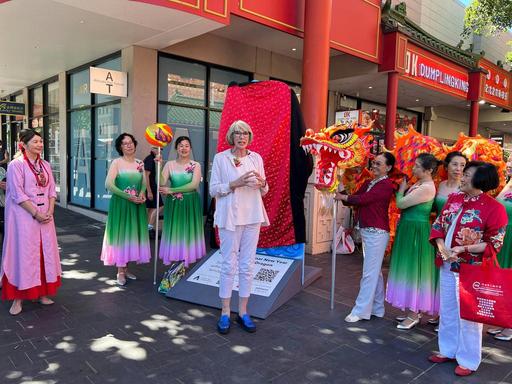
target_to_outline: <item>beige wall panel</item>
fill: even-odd
[[[460,131],[468,135],[469,125],[469,110],[465,110],[451,107],[436,107],[435,112],[437,116],[437,119],[431,122],[431,135],[440,139],[456,140]]]
[[[142,159],[149,151],[149,145],[144,138],[145,127],[150,124],[155,123],[157,118],[156,112],[157,106],[157,50],[133,46],[122,50],[122,70],[128,72],[128,97],[121,100],[121,120],[122,130],[134,134],[139,142],[139,146],[137,150],[137,156]]]
[[[302,73],[302,66],[301,61],[260,48],[252,46],[210,34],[206,34],[193,39],[166,48],[161,51],[184,57],[224,66],[249,72],[255,74],[255,79],[262,80],[266,80],[272,77],[296,83],[301,83]]]
[[[164,49],[161,51],[185,57],[238,69],[253,73],[256,72],[256,62],[257,48],[234,41],[210,34],[205,34],[182,43],[177,44]]]
[[[292,82],[300,84],[302,83],[302,65],[301,61],[285,56],[273,53],[271,53],[271,71],[269,75],[275,78]]]

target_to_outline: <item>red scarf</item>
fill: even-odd
[[[25,151],[23,151],[23,155],[25,160],[28,164],[30,169],[34,175],[35,176],[37,185],[41,187],[45,187],[48,185],[49,175],[49,174],[44,165],[39,155],[37,157],[33,165],[32,163],[27,156]],[[34,165],[38,163],[39,163],[39,171]]]

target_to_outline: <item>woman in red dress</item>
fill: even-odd
[[[466,164],[460,186],[460,192],[450,195],[440,214],[432,226],[430,240],[437,248],[436,265],[441,267],[440,274],[440,297],[439,354],[430,355],[429,360],[435,363],[442,363],[456,360],[458,364],[454,373],[459,376],[467,376],[476,371],[481,361],[482,339],[482,324],[465,320],[460,317],[459,304],[459,279],[458,268],[461,263],[480,263],[486,246],[493,246],[497,253],[502,246],[508,219],[504,206],[485,193],[499,186],[499,177],[495,166],[484,162],[473,161]]]

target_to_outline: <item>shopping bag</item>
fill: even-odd
[[[494,247],[487,245],[481,265],[473,265],[465,263],[461,263],[460,268],[460,280],[459,284],[460,304],[460,315],[463,319],[475,322],[482,323],[504,328],[512,328],[512,269],[501,269],[499,265]]]
[[[183,261],[179,261],[172,264],[169,268],[164,274],[160,284],[158,288],[158,292],[165,294],[185,275],[185,266]]]
[[[336,248],[336,254],[350,254],[354,252],[355,248],[354,242],[350,234],[350,231],[342,226],[337,230],[335,242]]]

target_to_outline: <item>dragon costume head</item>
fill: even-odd
[[[352,126],[337,124],[321,129],[318,133],[309,128],[305,133],[305,136],[301,138],[300,144],[304,150],[317,157],[317,164],[314,182],[316,188],[321,191],[334,192],[339,184],[338,169],[345,169],[360,166],[365,166],[370,156],[370,152],[372,136],[365,134],[370,130],[372,125],[360,127],[355,122]]]

